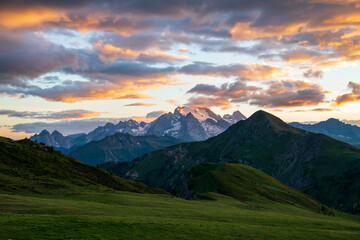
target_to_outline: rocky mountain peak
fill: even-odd
[[[87,134],[82,134],[75,137],[65,137],[60,133],[56,131],[51,134],[45,130],[40,134],[44,134],[42,138],[37,137],[37,139],[46,143],[52,146],[68,148],[78,147],[90,142],[100,140],[116,133],[127,133],[133,136],[155,135],[160,136],[168,135],[182,140],[183,141],[200,141],[219,134],[227,129],[231,125],[241,120],[247,119],[247,118],[238,111],[234,112],[232,115],[228,114],[223,117],[206,108],[184,106],[180,106],[175,109],[173,113],[170,112],[162,115],[150,123],[140,122],[140,123],[132,119],[124,121],[120,121],[115,125],[109,122],[103,126],[100,126]]]
[[[53,137],[58,136],[63,137],[63,136],[59,131],[55,130],[54,130],[51,135],[55,136]]]
[[[45,129],[41,131],[38,135],[39,136],[50,135],[50,133]]]
[[[241,120],[245,120],[246,118],[241,112],[237,110],[238,111],[234,111],[232,115],[232,116],[238,120],[238,121]]]

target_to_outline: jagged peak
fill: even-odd
[[[115,126],[113,123],[109,122],[107,123],[106,123],[104,127],[109,127],[112,126],[110,127]]]
[[[39,135],[51,134],[48,132],[50,131],[48,131],[45,129],[41,131]]]
[[[189,113],[193,113],[191,114],[200,121],[204,121],[209,118],[211,118],[217,121],[222,118],[221,117],[221,116],[216,114],[208,108],[202,107],[197,107],[183,106],[179,106],[174,110],[174,114],[180,114],[185,116]]]
[[[237,110],[233,112],[232,116],[236,118],[246,119],[246,117],[239,111]]]
[[[324,122],[337,123],[342,123],[339,119],[333,118],[330,118]]]
[[[59,135],[63,136],[59,131],[55,130],[50,134],[53,135]]]
[[[136,120],[130,119],[126,122],[131,123],[138,123]]]

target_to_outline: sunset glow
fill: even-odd
[[[272,112],[286,121],[321,121],[331,117],[355,121],[360,119],[360,1],[313,0],[289,1],[142,1],[3,1],[0,6],[0,135],[16,139],[32,136],[31,124],[43,125],[74,121],[116,121],[129,118],[150,121],[145,115],[152,112],[168,112],[180,105],[207,107],[222,115],[238,110],[247,116],[260,109]]]

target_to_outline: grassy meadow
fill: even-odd
[[[115,191],[93,191],[73,193],[64,191],[60,194],[0,194],[0,239],[128,239],[290,239],[338,239],[360,239],[360,217],[343,213],[336,212],[336,216],[329,216],[302,208],[280,203],[266,201],[255,204],[247,204],[231,198],[214,193],[210,193],[215,200],[187,200],[166,195],[156,194],[144,194]]]

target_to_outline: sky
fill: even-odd
[[[274,114],[286,121],[311,122],[325,120],[331,117],[357,122],[360,118],[360,0],[294,0],[290,1],[268,0],[197,0],[173,1],[169,0],[75,1],[10,0],[0,2],[0,135],[16,139],[27,137],[44,129],[59,130],[66,135],[81,132],[87,132],[99,125],[131,118],[140,121],[149,121],[179,106],[206,107],[221,115],[239,110],[247,117],[261,109]]]

